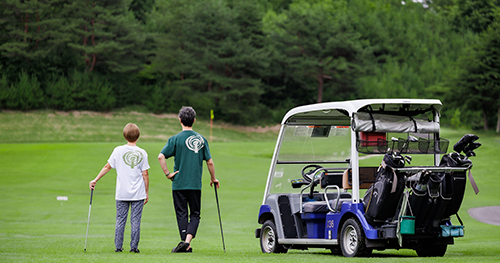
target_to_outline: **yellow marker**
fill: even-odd
[[[210,120],[210,142],[212,142],[212,141],[213,135],[212,137],[213,122],[214,116],[213,109],[211,109],[210,114],[211,119]]]

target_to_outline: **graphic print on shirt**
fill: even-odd
[[[143,159],[144,158],[142,153],[139,151],[128,151],[123,155],[123,159],[126,165],[130,166],[132,169],[140,163]]]
[[[204,141],[202,136],[200,135],[193,135],[189,137],[188,137],[185,142],[187,147],[192,151],[193,151],[196,153],[204,147]]]

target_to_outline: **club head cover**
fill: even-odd
[[[476,156],[476,155],[473,151],[481,146],[481,143],[477,142],[471,142],[473,143],[469,143],[464,149],[464,152],[467,157]]]
[[[455,151],[459,153],[463,151],[467,145],[475,141],[480,138],[476,135],[472,134],[466,134],[455,144],[453,148],[454,150]]]
[[[476,155],[474,151],[464,151],[464,152],[467,157],[471,157],[474,156],[475,158]]]
[[[464,152],[469,151],[475,150],[475,149],[479,148],[482,144],[478,142],[471,142],[473,143],[469,143],[464,149]]]

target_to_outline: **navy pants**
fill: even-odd
[[[127,219],[129,208],[130,206],[131,215],[130,219],[131,223],[131,238],[130,245],[131,249],[138,248],[138,244],[140,239],[140,227],[143,208],[144,204],[144,200],[132,201],[124,201],[116,200],[116,216],[115,239],[115,247],[118,249],[122,249],[123,244],[125,227]]]
[[[191,234],[194,238],[196,234],[199,224],[200,219],[201,201],[201,190],[173,190],[172,192],[174,205],[180,237],[182,241],[186,241],[186,235]]]

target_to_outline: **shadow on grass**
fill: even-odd
[[[396,251],[389,251],[385,252],[375,251],[368,257],[361,257],[364,258],[417,258],[419,257],[415,254],[401,254]],[[341,254],[335,254],[331,253],[327,250],[323,251],[299,251],[301,250],[291,251],[289,250],[288,254],[305,254],[320,255],[324,255],[326,259],[326,257],[340,257],[344,258],[345,257]],[[395,252],[396,253],[391,253],[391,252]]]

